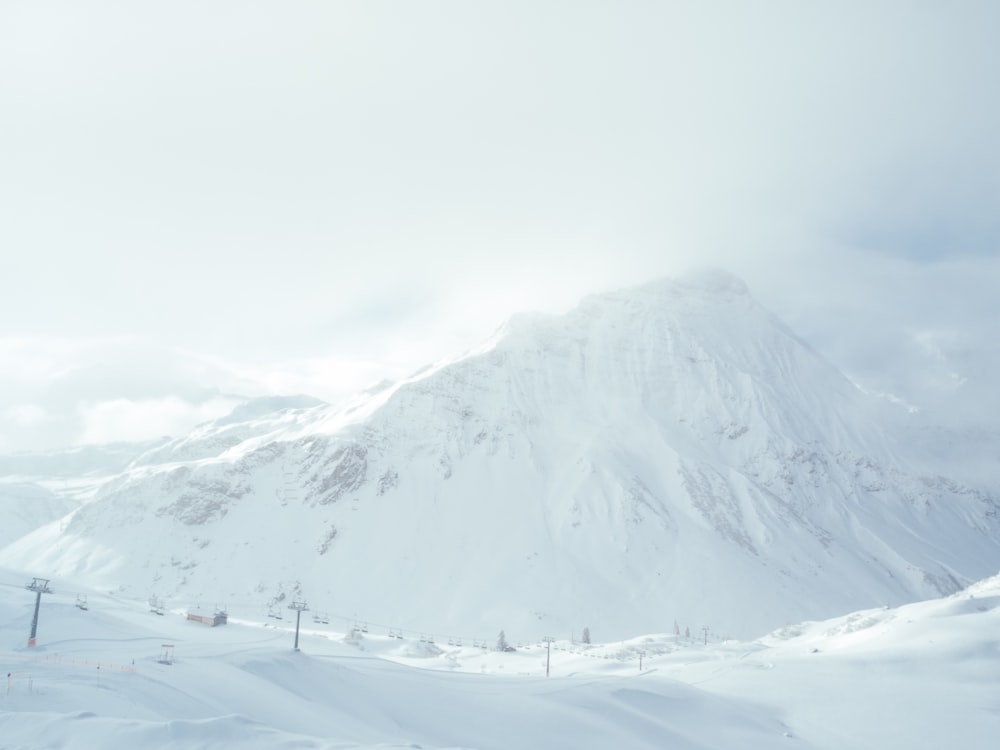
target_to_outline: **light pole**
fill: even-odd
[[[550,651],[552,642],[555,642],[553,637],[546,636],[542,639],[546,644],[547,648],[546,665],[546,677],[549,677],[550,671]]]
[[[301,613],[308,610],[308,605],[304,602],[293,601],[288,607],[290,609],[296,611],[296,625],[294,647],[295,652],[299,650],[299,629]]]

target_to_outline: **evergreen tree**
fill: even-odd
[[[509,648],[509,644],[507,643],[505,634],[504,630],[501,630],[498,636],[496,650],[500,652],[506,652]]]
[[[584,627],[582,634],[582,643],[587,644],[591,644],[591,637],[589,627]]]

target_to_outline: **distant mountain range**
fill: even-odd
[[[741,281],[718,271],[587,298],[568,315],[517,315],[480,349],[394,384],[383,384],[336,408],[307,397],[254,402],[185,436],[148,447],[69,516],[34,531],[0,550],[0,565],[109,588],[130,595],[213,603],[260,614],[297,596],[318,608],[391,627],[439,633],[536,638],[541,632],[569,636],[586,626],[602,640],[687,627],[738,637],[754,636],[789,622],[949,593],[1000,570],[1000,501],[991,491],[928,471],[909,454],[897,428],[906,415],[888,402],[864,394],[753,299]]]

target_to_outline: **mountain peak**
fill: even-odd
[[[688,307],[720,306],[730,302],[739,302],[745,305],[756,305],[745,282],[737,276],[723,270],[707,269],[687,273],[677,277],[664,277],[642,285],[587,295],[574,308],[564,315],[534,312],[525,312],[513,314],[495,335],[494,343],[505,337],[522,335],[526,332],[544,329],[566,332],[573,326],[591,328],[596,320],[604,318],[614,327],[628,319],[647,319],[665,313],[681,314]]]
[[[741,299],[752,300],[752,295],[746,283],[739,277],[729,272],[719,269],[706,268],[686,272],[673,277],[663,277],[635,287],[628,287],[608,292],[589,295],[582,301],[581,306],[611,301],[628,301],[635,302],[647,300],[663,303],[670,300],[701,300],[716,303]]]

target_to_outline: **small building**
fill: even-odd
[[[228,620],[228,614],[223,610],[216,610],[213,614],[199,610],[189,610],[187,614],[187,620],[199,622],[213,627],[227,624]]]

